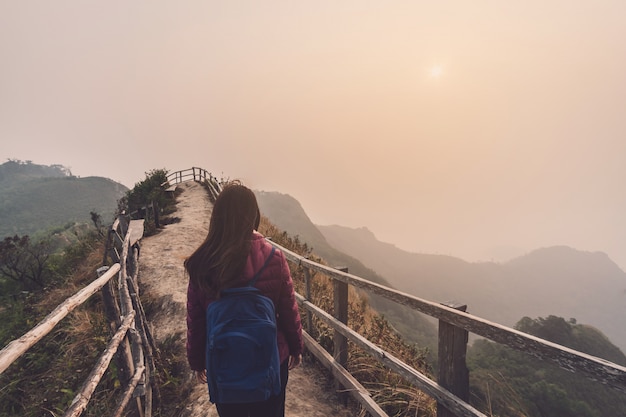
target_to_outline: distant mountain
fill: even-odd
[[[354,229],[340,226],[314,226],[297,200],[290,196],[273,192],[256,192],[262,213],[281,229],[298,236],[313,248],[315,253],[334,265],[348,266],[351,273],[434,302],[456,302],[467,304],[469,313],[512,327],[523,317],[546,317],[552,315],[569,318],[596,327],[609,337],[612,342],[626,351],[626,328],[623,324],[626,317],[626,275],[606,254],[599,252],[585,252],[562,246],[543,248],[505,263],[470,263],[452,256],[410,253],[391,244],[378,241],[372,232],[365,228]]]
[[[329,246],[324,236],[311,221],[299,202],[290,195],[275,192],[255,191],[256,198],[262,215],[266,216],[274,224],[282,230],[287,232],[293,236],[299,236],[305,240],[309,246],[314,248],[317,255],[322,257],[332,264],[339,265],[335,262],[342,261],[336,258],[341,255],[333,248]]]
[[[90,211],[96,211],[104,221],[112,221],[117,205],[117,200],[129,190],[123,185],[106,178],[98,177],[79,178],[71,175],[70,170],[60,165],[48,166],[19,161],[8,161],[0,166],[0,238],[12,235],[31,235],[47,229],[75,222],[90,222]]]
[[[261,213],[279,228],[292,236],[297,236],[311,247],[316,255],[324,259],[329,265],[337,267],[347,267],[350,273],[380,284],[391,287],[390,283],[383,277],[367,267],[359,260],[331,246],[317,228],[311,221],[298,201],[289,195],[273,192],[255,191]],[[419,341],[421,346],[434,347],[436,342],[436,330],[432,321],[421,314],[375,295],[370,295],[371,306],[381,313],[409,340],[415,342]]]
[[[471,263],[449,256],[408,253],[390,244],[378,241],[370,231],[364,228],[354,229],[338,226],[317,226],[330,245],[362,261],[400,290],[437,302],[454,300],[468,305],[468,312],[511,327],[522,317],[543,317],[552,315],[574,319],[598,328],[615,344],[626,351],[626,328],[623,323],[626,318],[626,275],[606,254],[599,252],[585,252],[562,246],[543,248],[502,264],[490,263]]]

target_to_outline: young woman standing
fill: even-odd
[[[258,271],[262,269],[255,286],[274,303],[277,319],[277,338],[281,369],[281,393],[265,401],[253,403],[216,404],[220,417],[284,417],[285,391],[289,370],[299,365],[302,357],[302,328],[289,268],[283,253],[277,250],[272,253],[272,247],[257,230],[260,220],[260,214],[255,195],[251,190],[239,183],[232,183],[225,186],[215,202],[206,239],[184,263],[189,276],[187,307],[187,355],[189,364],[199,382],[207,384],[206,365],[206,310],[209,304],[217,299],[221,291],[228,288],[245,286]]]

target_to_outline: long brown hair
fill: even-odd
[[[242,273],[249,251],[253,230],[258,228],[260,220],[260,214],[256,198],[253,192],[239,182],[235,181],[226,185],[215,201],[210,221],[208,234],[205,240],[184,263],[191,282],[207,294],[219,296],[219,291],[232,285]]]

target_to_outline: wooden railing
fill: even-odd
[[[194,167],[191,168],[172,172],[167,175],[167,181],[160,185],[170,191],[175,190],[177,184],[189,181],[194,181],[199,182],[206,186],[212,200],[214,201],[221,190],[221,182],[209,172],[202,168]]]
[[[200,182],[204,181],[209,180],[213,177],[211,173],[202,168],[193,167],[188,169],[176,171],[168,173],[167,178],[167,182],[171,185],[177,184],[192,180]],[[162,186],[166,186],[163,183]]]
[[[145,417],[152,417],[153,390],[151,379],[156,370],[154,356],[157,352],[140,299],[137,280],[139,267],[138,259],[139,253],[137,242],[143,235],[144,219],[131,220],[131,215],[121,215],[115,220],[108,233],[102,268],[97,269],[98,278],[86,287],[67,299],[31,330],[18,339],[11,342],[0,351],[0,374],[46,335],[52,331],[59,322],[98,291],[102,291],[106,316],[113,334],[108,344],[64,415],[64,417],[78,417],[86,408],[94,392],[112,360],[116,357],[120,383],[125,387],[115,407],[110,415],[117,417],[122,415],[134,397],[138,415]],[[221,190],[221,183],[206,170],[196,167],[171,173],[162,187],[166,188],[191,180],[201,182],[214,200]],[[153,206],[144,208],[147,216],[150,209],[158,210]],[[158,213],[152,213],[158,223]],[[117,276],[117,286],[112,284]]]
[[[119,379],[124,389],[116,405],[110,415],[116,417],[122,415],[134,396],[139,416],[152,417],[152,386],[150,378],[154,373],[155,369],[153,354],[155,346],[148,328],[144,311],[138,296],[137,282],[138,268],[138,247],[134,244],[143,235],[143,220],[129,221],[123,217],[119,217],[109,231],[105,261],[109,256],[114,264],[97,269],[99,277],[90,284],[67,299],[31,330],[18,339],[11,342],[0,351],[0,374],[4,372],[10,365],[52,330],[62,319],[101,289],[109,324],[114,334],[69,407],[64,413],[64,417],[78,417],[86,408],[98,384],[107,370],[110,362],[117,352],[117,362],[120,372]],[[117,276],[117,286],[111,285]]]
[[[468,404],[469,390],[469,376],[465,362],[468,331],[541,359],[552,361],[562,368],[577,373],[626,394],[626,367],[550,342],[464,312],[464,306],[453,306],[434,303],[372,282],[338,269],[328,267],[312,261],[270,241],[276,247],[284,253],[287,260],[304,269],[306,292],[304,296],[297,294],[298,303],[307,311],[306,330],[311,333],[311,313],[335,330],[334,354],[328,353],[307,334],[305,338],[306,346],[335,376],[361,405],[373,416],[386,416],[385,412],[371,399],[369,393],[346,371],[347,339],[352,342],[376,360],[434,398],[438,404],[438,416],[472,417],[486,415]],[[439,320],[439,373],[437,382],[404,363],[383,348],[372,343],[346,325],[348,317],[348,285],[376,294],[430,316]],[[332,279],[334,284],[334,316],[310,302],[310,293],[312,272],[320,273]]]

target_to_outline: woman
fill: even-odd
[[[275,417],[284,417],[285,391],[289,370],[299,365],[302,357],[302,328],[289,268],[282,252],[277,250],[272,253],[272,247],[257,230],[260,220],[260,214],[255,195],[251,190],[237,182],[225,186],[214,204],[207,238],[184,263],[189,276],[187,307],[187,353],[189,364],[199,382],[207,384],[206,365],[206,307],[218,298],[222,289],[245,286],[258,271],[262,269],[255,286],[274,303],[277,319],[277,338],[280,361],[281,393],[262,402],[237,404],[216,404],[220,417]]]

